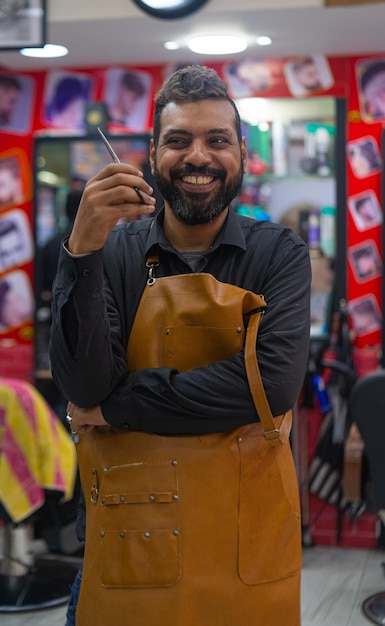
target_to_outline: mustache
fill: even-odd
[[[204,166],[200,167],[195,167],[191,165],[186,165],[185,167],[176,169],[170,169],[170,179],[174,180],[180,177],[191,174],[205,176],[213,176],[222,180],[226,180],[226,172],[222,169],[209,168]]]

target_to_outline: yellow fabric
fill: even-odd
[[[29,382],[11,379],[0,378],[0,501],[14,522],[20,522],[42,506],[45,499],[44,490],[62,491],[64,500],[72,497],[77,467],[76,452],[71,438],[65,427],[38,391]]]

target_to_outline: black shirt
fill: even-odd
[[[215,362],[208,366],[185,372],[164,368],[140,370],[127,375],[126,348],[138,304],[147,279],[146,256],[155,245],[160,249],[160,263],[155,272],[158,277],[192,272],[188,260],[171,246],[162,231],[162,212],[158,217],[119,225],[111,232],[103,249],[83,257],[72,257],[62,249],[53,290],[53,317],[50,352],[53,377],[65,397],[84,409],[101,403],[103,415],[107,422],[114,427],[164,434],[183,434],[227,431],[258,419],[248,386],[242,350],[229,360]],[[281,414],[293,406],[301,387],[307,363],[309,336],[309,300],[311,273],[308,251],[304,241],[289,229],[271,222],[261,222],[237,215],[230,209],[226,222],[211,248],[204,252],[197,271],[210,273],[219,281],[230,283],[264,296],[268,307],[259,329],[257,355],[267,397],[274,415]]]

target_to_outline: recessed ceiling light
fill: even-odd
[[[176,41],[167,41],[162,45],[168,50],[178,50],[180,46]]]
[[[188,42],[188,46],[190,50],[198,54],[217,55],[232,54],[244,51],[247,47],[247,42],[242,36],[228,35],[211,35],[207,36],[198,36],[191,38]]]
[[[28,57],[39,58],[54,58],[59,57],[66,56],[69,52],[67,48],[61,45],[47,44],[41,48],[24,48],[20,50],[21,54]]]
[[[268,36],[259,36],[258,38],[257,36],[256,42],[258,45],[263,46],[271,45],[272,43],[272,39]]]

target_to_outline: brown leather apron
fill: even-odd
[[[76,619],[77,626],[209,626],[300,626],[301,527],[297,480],[289,442],[291,413],[273,419],[262,386],[255,354],[256,335],[265,304],[261,297],[234,286],[220,283],[209,274],[192,274],[153,279],[150,266],[150,277],[139,305],[127,351],[129,371],[150,367],[174,367],[180,371],[206,365],[216,360],[229,358],[245,345],[245,360],[250,387],[262,421],[227,432],[201,435],[168,436],[101,428],[81,436],[77,446],[81,479],[86,501],[87,526],[83,577]]]

